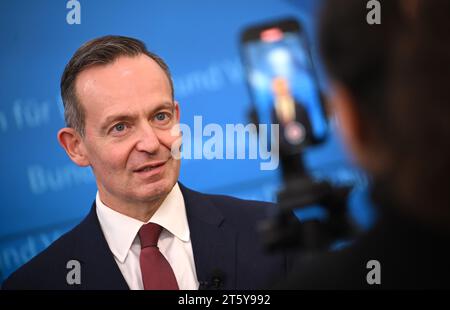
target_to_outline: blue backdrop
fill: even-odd
[[[225,0],[216,1],[200,0],[128,1],[122,0],[81,0],[81,24],[69,25],[66,20],[67,10],[65,0],[18,1],[5,0],[0,2],[0,32],[1,36],[0,59],[0,137],[1,151],[0,170],[2,176],[0,190],[0,281],[81,220],[88,211],[95,196],[96,188],[91,169],[75,167],[57,143],[56,132],[64,126],[62,104],[59,93],[59,80],[65,65],[77,48],[88,39],[108,34],[117,34],[135,37],[144,41],[150,49],[163,57],[172,69],[176,97],[181,106],[181,121],[192,125],[194,115],[203,115],[203,123],[246,123],[250,102],[239,57],[239,33],[246,26],[292,15],[305,24],[312,46],[313,54],[317,57],[314,34],[314,13],[319,1],[315,0]],[[180,179],[187,186],[204,192],[229,194],[244,198],[273,201],[281,183],[278,171],[260,171],[258,160],[203,160],[183,160]],[[369,226],[372,216],[366,202],[364,175],[350,164],[335,134],[335,125],[331,122],[332,133],[326,144],[309,150],[306,154],[306,163],[312,174],[319,178],[326,178],[336,183],[356,184],[350,202],[351,212],[362,225]]]

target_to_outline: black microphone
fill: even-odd
[[[223,272],[219,269],[215,268],[211,273],[211,277],[207,280],[200,280],[199,283],[199,289],[202,290],[202,289],[206,290],[210,289],[214,289],[218,290],[219,289],[223,286],[224,280],[225,277]]]

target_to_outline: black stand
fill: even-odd
[[[281,166],[285,187],[278,194],[278,202],[280,209],[278,213],[272,220],[265,222],[261,225],[261,230],[266,249],[270,251],[274,251],[296,247],[308,252],[312,252],[327,249],[334,240],[351,237],[355,232],[355,227],[348,217],[346,212],[347,200],[351,187],[336,187],[325,181],[318,182],[312,179],[305,171],[302,158],[299,154],[280,156]],[[323,222],[316,220],[299,221],[293,214],[293,210],[311,206],[312,205],[319,205],[325,208],[328,213],[328,220]]]

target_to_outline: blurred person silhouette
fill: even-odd
[[[334,107],[343,139],[356,162],[368,172],[371,182],[371,197],[378,210],[377,223],[367,233],[358,237],[347,248],[304,257],[286,281],[276,287],[287,289],[351,289],[382,288],[391,289],[450,288],[450,248],[450,118],[450,94],[446,86],[450,80],[450,0],[381,1],[381,25],[366,24],[366,0],[330,0],[325,2],[321,17],[320,36],[321,52],[331,80],[330,102]]]
[[[287,79],[283,77],[279,76],[272,79],[272,89],[274,101],[274,106],[272,116],[273,122],[280,124],[280,149],[284,149],[288,150],[292,149],[293,145],[309,145],[312,135],[312,129],[308,114],[302,102],[297,102],[292,93]],[[294,125],[296,130],[288,130],[289,126],[293,127]]]

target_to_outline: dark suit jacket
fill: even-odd
[[[214,288],[214,283],[219,285],[221,289],[246,289],[269,288],[272,280],[283,276],[286,271],[286,257],[282,255],[269,256],[264,253],[256,229],[258,223],[274,205],[268,203],[242,200],[226,196],[208,195],[190,190],[180,184],[185,202],[197,275],[202,289]],[[45,250],[15,272],[3,283],[3,289],[129,289],[117,265],[105,239],[96,214],[95,202],[88,216],[75,228],[61,237]],[[67,274],[70,270],[65,267],[69,260],[78,260],[81,264],[81,285],[68,285],[66,279]]]

